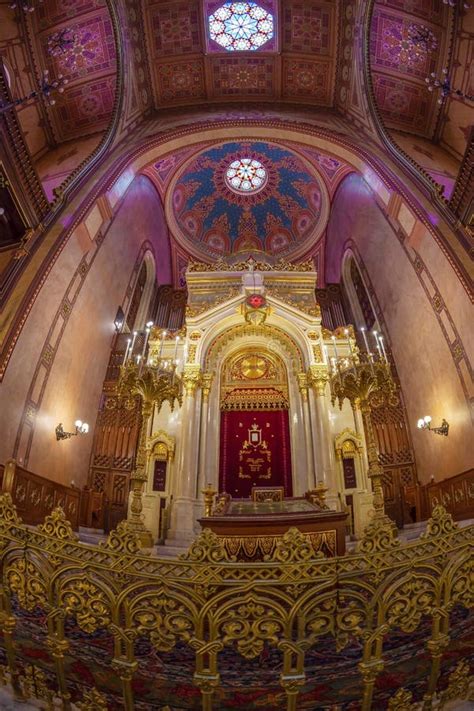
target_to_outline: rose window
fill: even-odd
[[[261,162],[252,158],[241,158],[232,162],[225,172],[225,179],[226,183],[230,189],[237,193],[244,194],[254,193],[263,188],[267,180],[267,172]]]
[[[229,51],[241,51],[256,50],[273,37],[273,16],[263,8],[254,2],[226,2],[209,16],[209,30],[211,39]]]

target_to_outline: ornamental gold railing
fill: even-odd
[[[384,667],[384,637],[394,631],[414,633],[422,621],[429,620],[429,637],[424,648],[431,660],[422,701],[414,702],[410,691],[401,687],[387,703],[391,711],[440,708],[450,699],[466,697],[469,683],[467,664],[461,661],[451,672],[449,685],[439,689],[441,661],[450,644],[450,611],[472,606],[474,591],[472,548],[474,526],[459,527],[440,505],[435,508],[423,534],[416,542],[401,544],[390,529],[370,528],[353,554],[334,558],[317,557],[298,530],[292,528],[276,546],[269,561],[239,564],[229,558],[216,535],[206,528],[182,558],[161,560],[140,552],[140,538],[122,523],[97,547],[80,543],[60,508],[54,510],[37,529],[25,526],[19,519],[9,494],[0,495],[0,542],[2,573],[0,617],[4,663],[0,666],[0,683],[8,684],[17,698],[37,697],[46,708],[98,710],[109,708],[105,690],[88,685],[78,694],[68,675],[68,657],[74,652],[68,630],[73,622],[79,628],[83,647],[103,630],[112,638],[109,675],[119,681],[122,698],[119,708],[134,709],[140,700],[133,683],[140,671],[136,644],[145,637],[156,653],[166,653],[183,644],[196,661],[192,680],[200,697],[192,708],[220,711],[219,695],[224,685],[220,675],[220,655],[228,647],[259,670],[260,656],[266,648],[278,649],[283,661],[280,680],[283,702],[274,709],[298,710],[298,696],[305,683],[305,656],[330,634],[339,653],[356,639],[362,651],[358,666],[361,693],[354,706],[365,711],[382,708],[374,699],[374,687]],[[41,610],[43,655],[47,654],[55,674],[47,675],[41,665],[41,654],[25,662],[16,636],[23,617],[36,611]]]

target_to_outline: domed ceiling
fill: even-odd
[[[297,257],[307,252],[324,230],[328,216],[329,200],[324,183],[313,167],[295,152],[287,148],[260,141],[230,142],[207,149],[195,156],[177,173],[168,190],[166,200],[167,217],[174,236],[195,255],[202,258],[228,256],[244,252],[262,251],[274,256]]]

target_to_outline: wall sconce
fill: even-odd
[[[61,440],[68,439],[79,434],[84,434],[88,433],[89,429],[89,424],[80,420],[76,420],[75,425],[75,432],[68,432],[64,431],[62,423],[59,423],[55,429],[56,437],[57,441]]]
[[[448,436],[449,428],[449,423],[443,417],[441,426],[435,428],[431,426],[432,417],[428,415],[423,418],[420,418],[417,423],[417,427],[420,429],[427,429],[433,432],[441,435]]]
[[[115,317],[114,322],[115,329],[117,333],[121,332],[125,322],[125,316],[121,306],[119,306]]]

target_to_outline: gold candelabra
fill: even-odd
[[[143,503],[143,492],[147,479],[147,457],[146,448],[150,419],[155,406],[160,410],[164,402],[168,402],[172,411],[176,401],[182,405],[182,380],[176,372],[176,364],[159,358],[147,363],[130,359],[121,366],[118,388],[119,393],[126,396],[140,395],[142,402],[142,421],[134,469],[131,474],[132,500],[126,526],[139,536],[143,546],[150,547],[153,543],[151,532],[147,529],[142,519]]]
[[[366,354],[358,352],[350,357],[332,359],[332,373],[330,379],[331,394],[333,405],[337,399],[340,409],[345,399],[349,400],[353,408],[360,407],[366,437],[368,464],[368,476],[372,482],[373,494],[374,518],[380,523],[392,523],[385,513],[384,506],[384,499],[382,483],[383,479],[383,468],[380,464],[371,416],[371,408],[374,403],[381,404],[385,402],[390,405],[398,402],[395,396],[396,386],[393,379],[389,362],[384,354],[377,359],[370,353]]]

